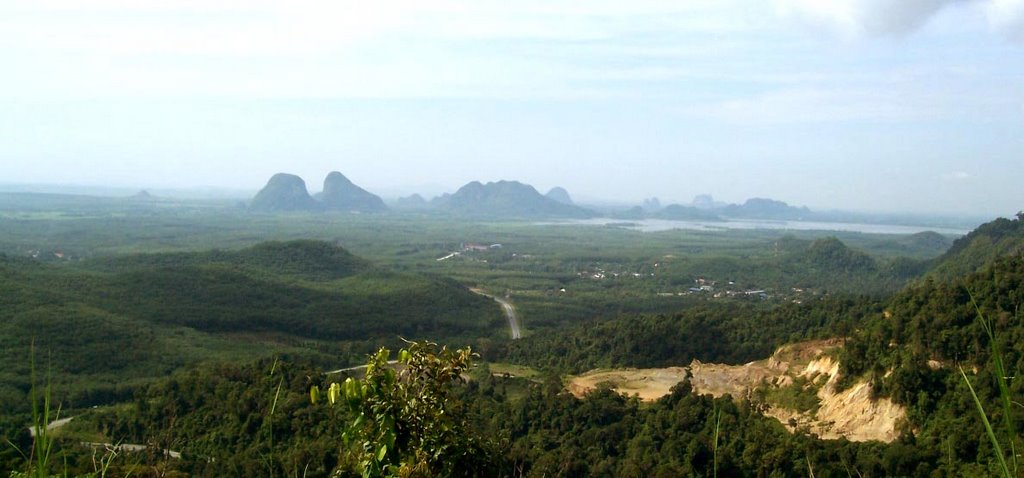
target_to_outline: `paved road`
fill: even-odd
[[[147,451],[150,447],[146,445],[138,444],[116,444],[92,442],[81,442],[82,445],[94,448],[102,448],[111,451],[136,452],[142,452]],[[161,450],[166,457],[177,459],[181,459],[181,453],[176,451],[166,450]]]
[[[368,365],[361,365],[359,366],[349,367],[330,371],[324,372],[325,375],[330,374],[336,374],[338,373],[354,371],[366,369]],[[399,362],[396,360],[389,360],[387,363],[390,365],[394,365]]]
[[[521,339],[521,333],[517,314],[513,305],[505,299],[490,295],[478,289],[470,289],[476,293],[491,298],[500,304],[509,322],[511,338],[514,339]]]
[[[147,445],[135,444],[117,444],[105,443],[81,442],[82,445],[94,448],[104,448],[113,451],[140,452],[145,451],[149,448]],[[45,427],[49,431],[54,431],[64,426],[76,417],[73,416],[52,421]],[[182,453],[175,451],[167,450],[163,450],[163,453],[171,458],[180,459]],[[29,432],[32,437],[35,437],[35,427],[29,427]]]

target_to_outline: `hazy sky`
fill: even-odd
[[[620,0],[476,0],[454,1],[406,0],[9,0],[0,6],[0,183],[66,183],[155,188],[215,186],[256,190],[280,170],[301,175],[315,193],[330,170],[339,170],[364,187],[385,196],[452,191],[470,180],[517,179],[542,191],[560,184],[576,197],[632,201],[656,195],[664,202],[687,202],[702,192],[730,202],[766,196],[817,209],[937,212],[1010,215],[1024,207],[1024,0]]]

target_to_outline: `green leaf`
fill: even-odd
[[[387,445],[382,445],[378,450],[376,458],[378,462],[382,462],[386,456],[388,449]]]

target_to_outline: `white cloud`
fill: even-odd
[[[881,36],[904,35],[922,26],[936,13],[946,6],[953,4],[956,0],[776,0],[777,12],[785,18],[792,18],[815,26],[824,28],[847,38],[855,38],[869,36]]]
[[[597,84],[612,81],[666,81],[677,78],[655,63],[677,63],[681,57],[701,57],[710,63],[747,44],[746,39],[764,25],[766,6],[753,8],[743,0],[696,0],[683,2],[596,0],[589,2],[534,0],[383,0],[368,2],[357,0],[180,0],[40,0],[32,2],[0,2],[0,62],[10,74],[0,79],[0,97],[77,98],[136,96],[223,96],[425,97],[442,96],[539,97],[619,94]],[[615,76],[622,68],[635,71],[629,79]]]
[[[1024,42],[1024,0],[775,0],[776,11],[782,18],[797,21],[817,28],[821,28],[847,39],[882,36],[900,36],[913,32],[926,24],[942,10],[953,5],[964,5],[977,8],[976,12],[984,12],[991,29],[1016,42]],[[959,14],[953,22],[965,20]]]
[[[815,49],[787,32],[788,25],[772,14],[772,3],[741,0],[630,0],[557,1],[547,0],[298,0],[287,2],[264,0],[39,0],[31,2],[0,2],[0,62],[9,74],[0,79],[0,96],[62,98],[72,97],[228,95],[264,97],[400,97],[471,96],[506,97],[651,96],[662,93],[708,101],[721,98],[720,89],[737,86],[746,97],[722,108],[726,112],[755,101],[803,112],[794,95],[774,93],[762,98],[749,97],[762,87],[804,87],[809,101],[824,88],[840,89],[827,80],[840,75],[847,81],[862,67],[854,62],[830,70],[829,61],[814,61]],[[915,28],[952,0],[775,0],[782,15],[827,26],[846,35],[893,34]],[[990,17],[993,24],[1012,31],[1021,0],[991,0]],[[849,118],[892,109],[869,98],[867,103],[834,108],[829,117]],[[985,22],[979,7],[972,32]],[[812,109],[795,117],[821,115]]]
[[[1014,41],[1020,42],[1024,42],[1024,0],[990,0],[987,5],[986,13],[992,27]]]

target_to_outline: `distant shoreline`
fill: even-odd
[[[778,230],[855,232],[869,234],[884,234],[907,235],[930,231],[949,236],[962,236],[967,234],[970,230],[945,227],[934,227],[915,225],[901,225],[837,222],[784,220],[730,219],[719,221],[699,221],[656,219],[640,219],[627,222],[611,218],[595,218],[555,221],[536,222],[540,225],[584,225],[617,227],[645,232],[655,232],[679,229],[701,231],[746,230]]]

